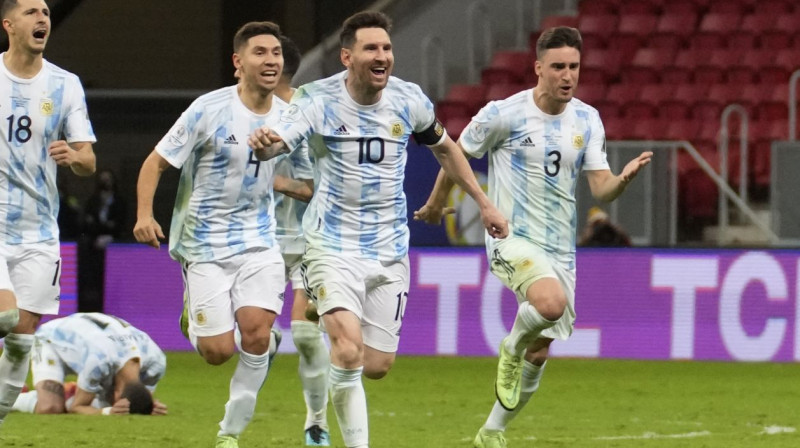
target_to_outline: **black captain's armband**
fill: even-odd
[[[412,133],[416,141],[421,144],[428,145],[426,146],[434,145],[440,142],[445,132],[445,130],[443,126],[439,120],[435,119],[431,126],[422,132],[418,132]]]

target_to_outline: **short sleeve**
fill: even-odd
[[[434,106],[430,99],[426,96],[417,84],[409,83],[412,87],[412,95],[409,95],[409,114],[413,128],[413,132],[422,132],[430,128],[433,124],[435,119]]]
[[[584,161],[583,170],[605,170],[610,169],[607,161],[606,142],[606,138],[604,129],[598,113],[595,111],[590,117],[590,130],[591,134],[588,142]]]
[[[96,138],[89,118],[85,95],[83,88],[79,80],[75,77],[70,79],[67,96],[66,113],[64,121],[63,131],[65,139],[68,143],[79,142],[96,142]]]
[[[306,158],[308,154],[307,143],[309,137],[314,133],[315,115],[316,110],[314,101],[307,91],[307,86],[301,86],[295,92],[288,108],[282,113],[279,125],[274,130],[283,140],[287,148],[292,152],[298,149],[302,149],[305,141],[306,153]]]
[[[479,112],[462,132],[459,142],[466,153],[475,158],[480,158],[484,156],[488,150],[493,148],[501,142],[508,134],[507,124],[500,113],[496,103],[491,102],[479,111]]]
[[[196,100],[179,118],[168,132],[159,142],[156,146],[156,151],[173,166],[180,169],[196,147],[198,147],[206,138],[204,128],[208,118],[202,106]]]
[[[109,364],[101,361],[97,356],[90,356],[87,360],[82,371],[77,374],[77,386],[86,391],[98,395],[103,393],[103,380],[111,375]]]

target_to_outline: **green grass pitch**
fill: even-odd
[[[550,360],[539,391],[506,432],[510,447],[642,447],[765,448],[800,447],[800,364],[671,362],[565,359]],[[5,448],[36,447],[49,448],[118,447],[212,447],[227,395],[227,387],[235,362],[219,367],[207,366],[197,355],[189,353],[169,353],[167,374],[156,395],[170,407],[168,417],[41,416],[12,413],[0,430],[0,446]],[[365,380],[369,405],[372,448],[404,448],[471,447],[471,441],[492,406],[495,358],[400,357],[388,378],[378,381]],[[300,447],[305,413],[297,373],[297,356],[279,356],[260,395],[255,418],[240,439],[241,448],[270,447]],[[343,447],[333,410],[328,406],[333,446]]]

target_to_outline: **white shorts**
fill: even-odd
[[[301,267],[303,256],[303,254],[292,254],[282,253],[285,266],[285,283],[291,283],[292,290],[303,289],[304,287],[301,271]]]
[[[58,314],[59,306],[61,266],[60,245],[57,240],[38,243],[14,245],[0,244],[0,289],[9,290],[15,294],[18,308],[27,311],[38,314]]]
[[[47,380],[54,381],[63,384],[67,374],[77,374],[77,372],[73,372],[61,359],[51,345],[47,340],[36,337],[34,340],[34,344],[31,355],[31,366],[32,382],[35,387],[39,382]]]
[[[410,279],[409,257],[395,262],[383,262],[318,252],[306,252],[303,262],[302,270],[307,295],[315,300],[320,316],[336,308],[342,308],[353,312],[361,321],[362,337],[365,345],[380,351],[392,353],[397,351],[404,312],[408,298]]]
[[[285,285],[284,280],[284,263],[277,245],[272,248],[258,248],[245,251],[219,261],[209,262],[184,263],[183,270],[184,281],[189,305],[189,332],[200,337],[215,336],[233,330],[235,325],[235,311],[244,306],[255,306],[279,314],[283,306]]]
[[[554,278],[558,280],[567,298],[567,306],[564,313],[555,326],[542,332],[540,336],[555,339],[568,339],[572,333],[576,317],[575,308],[575,297],[576,275],[575,270],[569,269],[557,261],[537,245],[523,238],[511,236],[494,244],[494,249],[490,249],[488,254],[492,273],[500,279],[502,283],[515,293],[519,304],[527,301],[526,293],[531,284],[542,278]]]

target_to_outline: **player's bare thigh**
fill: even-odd
[[[44,380],[38,382],[35,386],[37,393],[37,403],[34,412],[38,414],[62,414],[66,412],[66,409],[63,384],[52,380]]]
[[[323,315],[322,318],[331,343],[331,353],[330,358],[332,364],[345,369],[353,369],[364,366],[364,347],[361,330],[361,321],[357,315],[351,311],[343,308],[334,308]]]

